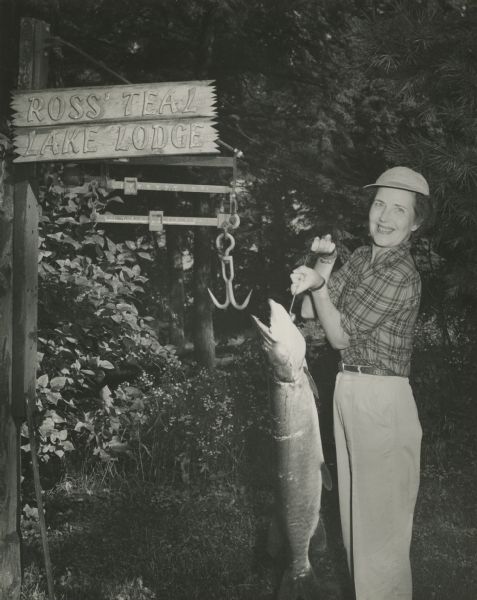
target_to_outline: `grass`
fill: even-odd
[[[465,469],[450,468],[446,473],[437,473],[431,469],[423,471],[420,497],[416,514],[413,553],[415,598],[425,600],[475,600],[477,593],[477,566],[475,560],[477,548],[477,512],[475,506],[475,467],[470,465]]]
[[[172,488],[124,489],[91,490],[85,494],[72,489],[67,493],[57,490],[49,500],[50,543],[59,597],[71,600],[129,599],[164,598],[187,599],[212,598],[261,598],[260,594],[267,593],[267,582],[259,575],[253,564],[255,531],[258,522],[252,506],[240,491],[230,488],[217,489],[207,494]],[[37,585],[37,567],[30,566],[23,597],[30,598]],[[41,558],[36,538],[29,547],[29,559],[34,566]]]
[[[50,540],[58,600],[264,600],[272,598],[273,570],[265,551],[266,528],[271,510],[271,498],[267,491],[251,495],[246,491],[226,486],[203,493],[173,488],[101,488],[77,489],[71,486],[57,488],[50,496],[48,503]],[[414,576],[415,600],[475,600],[477,587],[476,543],[477,523],[475,468],[473,462],[465,467],[447,466],[442,470],[430,465],[424,469],[416,512],[412,555]],[[328,549],[314,552],[313,558],[320,581],[327,589],[327,600],[351,599],[342,547],[340,543],[335,492],[324,494],[323,516],[328,535]],[[41,558],[38,536],[34,533],[28,539],[27,566],[23,594],[23,600],[44,600],[44,582],[40,572]]]

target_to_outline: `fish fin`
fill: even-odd
[[[315,532],[312,539],[317,550],[320,551],[325,550],[327,546],[327,537],[326,532],[322,518],[321,519],[321,515]]]
[[[308,379],[310,387],[313,393],[314,396],[318,401],[319,397],[318,389],[314,380],[306,364],[304,366],[304,371]]]
[[[325,462],[324,464],[324,461],[321,465],[321,472],[323,485],[327,491],[332,490],[332,478],[329,470]]]
[[[309,567],[307,571],[297,577],[293,577],[289,569],[286,570],[284,574],[278,595],[277,600],[319,600],[320,596],[320,590],[317,579],[311,567]]]
[[[279,524],[277,518],[273,517],[270,523],[268,532],[267,545],[267,552],[273,559],[277,558],[284,547],[285,544],[283,536],[280,530]]]

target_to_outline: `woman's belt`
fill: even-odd
[[[378,368],[373,366],[363,365],[354,365],[346,364],[340,361],[339,366],[340,371],[355,372],[362,374],[382,376],[397,376],[392,370],[384,368]]]

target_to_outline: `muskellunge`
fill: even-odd
[[[287,566],[282,578],[278,596],[279,600],[316,600],[319,596],[319,586],[309,560],[310,541],[319,524],[322,486],[331,488],[331,478],[324,462],[318,415],[315,400],[316,387],[308,371],[305,358],[306,348],[305,340],[287,312],[279,303],[269,300],[271,312],[270,327],[265,326],[259,319],[253,317],[260,333],[262,344],[270,366],[270,397],[277,462],[276,495],[277,519],[273,526],[273,538],[280,537],[287,551]]]

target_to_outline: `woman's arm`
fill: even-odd
[[[329,293],[326,283],[322,288],[316,291],[311,291],[311,295],[316,311],[319,320],[325,332],[326,337],[333,348],[340,350],[347,348],[350,344],[350,339],[348,335],[344,330],[341,323],[341,314],[332,302]]]
[[[334,349],[343,349],[349,346],[349,336],[344,330],[341,324],[341,315],[332,302],[330,298],[325,279],[314,269],[302,266],[294,270],[291,276],[292,283],[291,292],[295,294],[309,290],[320,322],[327,338]]]
[[[311,252],[318,254],[314,267],[312,268],[328,282],[330,276],[337,257],[336,247],[329,234],[322,238],[318,237],[314,238],[311,248]],[[311,296],[307,294],[304,297],[302,301],[301,312],[301,316],[306,319],[310,319],[315,318],[315,312],[313,309]]]
[[[314,268],[315,271],[328,283],[333,267],[337,257],[336,251],[328,256],[320,256],[316,261]],[[303,298],[301,308],[301,316],[306,319],[314,319],[316,315],[313,308],[311,294],[306,294]]]

